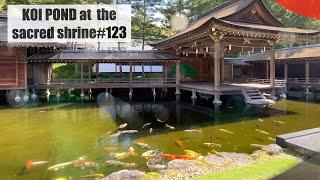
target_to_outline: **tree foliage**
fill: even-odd
[[[188,64],[186,64],[182,63],[180,66],[180,72],[183,77],[188,78],[195,79],[199,77],[199,74],[193,67]],[[168,71],[168,76],[169,78],[173,78],[176,77],[176,66],[172,66],[169,72]]]

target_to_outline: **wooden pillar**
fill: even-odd
[[[310,81],[310,65],[308,61],[306,61],[305,66],[305,73],[306,83],[309,83]]]
[[[81,61],[80,66],[81,70],[80,68],[81,72],[80,71],[81,74],[81,84],[83,84],[83,61]]]
[[[144,78],[145,76],[145,74],[144,63],[141,64],[142,68],[142,74]]]
[[[16,84],[16,88],[18,88],[19,84],[19,66],[18,61],[16,56],[16,69],[15,67],[16,78],[15,82]]]
[[[219,38],[216,38],[214,42],[214,87],[215,95],[214,104],[219,104],[221,103],[220,98],[221,79],[221,53],[221,42]]]
[[[99,74],[99,63],[97,63],[95,64],[96,74],[96,78],[98,78]]]
[[[90,82],[91,80],[91,71],[92,65],[91,67],[91,62],[89,62],[88,67],[89,65],[88,69],[89,73],[88,75],[89,77],[88,76]]]
[[[129,75],[129,80],[131,86],[132,80],[132,75],[133,77],[132,72],[132,64],[130,61],[129,65],[130,69],[129,67],[130,70]]]
[[[225,51],[224,48],[221,52],[221,62],[220,60],[221,68],[221,81],[219,82],[223,83],[224,81],[224,61]]]
[[[179,85],[180,83],[180,61],[176,61],[176,85]]]
[[[270,85],[272,89],[272,95],[275,95],[275,54],[276,42],[274,42],[271,44],[272,46],[270,50]]]
[[[33,85],[36,85],[36,63],[34,63],[32,64],[33,68]]]
[[[182,94],[180,92],[179,86],[180,82],[180,60],[179,60],[177,61],[176,62],[176,93],[174,94],[178,95]]]
[[[269,68],[269,63],[271,62],[266,61],[266,71],[265,69],[266,73],[266,79],[269,79],[270,77],[269,71],[270,73]]]
[[[309,88],[310,76],[310,66],[309,61],[306,61],[305,64],[305,77],[306,81],[305,84],[306,90],[305,88],[307,96],[309,94],[310,94]]]
[[[287,82],[288,78],[288,64],[289,63],[285,62],[284,67],[284,78]]]

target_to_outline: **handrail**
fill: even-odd
[[[246,81],[250,83],[265,84],[270,84],[270,79],[261,79],[251,78],[247,78]],[[287,83],[287,80],[281,79],[276,79],[275,82],[275,86],[278,87],[285,87]]]
[[[117,84],[128,83],[137,84],[135,83],[144,84],[150,84],[154,83],[163,84],[172,84],[176,82],[175,79],[176,78],[133,78],[130,82],[130,79],[128,78],[112,78],[104,79],[100,78],[98,79],[68,79],[52,80],[48,83],[49,82],[40,82],[37,84],[54,85],[64,85],[83,84],[90,84],[92,85],[97,84],[95,85],[104,84]]]
[[[288,82],[291,83],[309,83],[320,84],[320,78],[309,78],[309,82],[307,79],[308,78],[288,78]]]

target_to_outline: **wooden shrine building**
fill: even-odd
[[[179,33],[169,38],[151,44],[156,50],[170,50],[177,55],[184,57],[181,61],[197,61],[204,65],[209,62],[209,66],[215,68],[210,72],[214,72],[213,77],[214,82],[212,90],[215,96],[215,102],[220,103],[219,97],[223,90],[222,85],[224,77],[224,57],[226,52],[232,52],[251,53],[269,50],[269,80],[271,89],[275,90],[276,86],[275,71],[275,54],[276,44],[280,41],[294,38],[295,41],[311,41],[319,35],[319,31],[313,30],[305,30],[286,27],[275,18],[268,10],[265,6],[262,0],[232,0],[215,8],[204,14],[198,16],[197,20],[186,29]],[[178,87],[176,92],[179,93]],[[189,86],[189,89],[193,87]]]

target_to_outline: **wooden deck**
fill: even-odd
[[[119,88],[175,88],[177,87],[181,90],[187,91],[191,91],[208,95],[215,95],[214,84],[211,82],[182,82],[177,86],[175,79],[149,78],[141,78],[129,80],[127,79],[119,78],[117,79],[68,79],[56,81],[52,81],[45,83],[39,83],[33,86],[29,86],[29,88],[42,89],[88,89]],[[257,89],[268,92],[272,89],[268,80],[253,80],[241,83],[222,83],[220,91],[221,95],[228,95],[241,94],[241,89]],[[283,88],[284,86],[279,85],[275,88]]]

